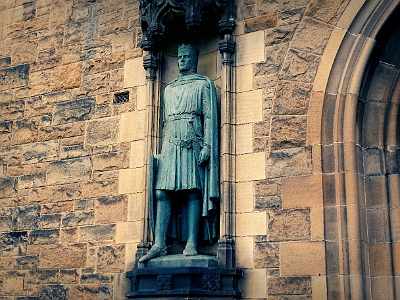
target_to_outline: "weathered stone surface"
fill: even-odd
[[[0,178],[0,199],[5,198],[7,198],[16,196],[17,192],[17,185],[18,181],[16,177],[11,177],[7,178]]]
[[[32,118],[34,119],[29,119],[17,120],[14,127],[12,140],[12,144],[16,144],[31,143],[36,141],[37,139],[38,134],[39,120],[36,118]]]
[[[1,216],[0,219],[0,232],[4,232],[11,231],[12,229],[12,217],[10,216]]]
[[[62,146],[60,149],[60,159],[69,159],[86,156],[90,155],[92,153],[90,148],[86,150],[83,144],[81,145],[72,145]]]
[[[86,144],[100,144],[102,145],[117,142],[119,131],[119,118],[106,118],[108,119],[95,120],[88,122],[86,133]]]
[[[75,88],[81,86],[82,76],[82,64],[79,62],[53,68],[52,85],[52,89],[56,91],[61,90]]]
[[[55,285],[41,285],[40,290],[39,299],[48,300],[58,299],[61,300],[67,300],[69,299],[68,294],[69,296],[69,287],[67,286],[62,285],[58,284],[53,284]]]
[[[43,124],[44,118],[50,118],[51,121],[51,116],[50,114],[52,113],[54,104],[50,102],[49,102],[47,97],[37,96],[33,96],[35,97],[29,97],[29,98],[25,100],[25,111],[24,113],[25,117],[32,117],[41,116],[41,121],[42,121],[41,125]]]
[[[82,274],[80,278],[81,283],[86,284],[95,284],[108,283],[112,282],[113,278],[113,276],[108,274],[94,273],[96,274]]]
[[[0,70],[0,90],[7,90],[13,88],[19,87],[26,86],[28,85],[29,69],[29,64],[23,64],[18,66],[17,66]]]
[[[89,226],[81,227],[80,230],[80,240],[81,242],[90,241],[96,241],[113,240],[115,235],[116,228],[115,224],[110,224],[108,225],[101,225]]]
[[[72,243],[78,242],[78,229],[76,228],[62,228],[61,231],[61,236],[60,238],[61,242]]]
[[[46,270],[36,269],[38,270],[33,270],[28,273],[27,276],[27,280],[26,280],[28,284],[40,284],[53,283],[57,283],[58,279],[58,270]]]
[[[85,183],[82,187],[83,196],[88,198],[91,197],[99,197],[117,195],[118,193],[118,186],[119,188],[118,179],[116,178],[107,178],[103,179],[99,179]]]
[[[19,256],[24,255],[26,254],[26,250],[28,239],[28,233],[25,231],[20,231],[16,232],[0,233],[0,250],[1,256]]]
[[[269,216],[268,225],[268,233],[267,237],[268,241],[285,241],[304,240],[309,239],[311,234],[310,213],[310,209],[292,209],[294,210],[271,211],[268,212]]]
[[[0,103],[11,101],[13,99],[13,95],[12,91],[8,90],[4,90],[6,91],[0,91]]]
[[[90,60],[88,61],[84,64],[83,73],[85,76],[112,70],[114,69],[118,69],[123,68],[124,64],[125,56],[123,52],[119,53],[116,53],[108,56],[104,56],[100,59],[94,60]]]
[[[30,195],[30,202],[42,202],[57,201],[62,202],[62,201],[78,199],[82,194],[80,186],[76,184],[66,184],[68,185],[56,186],[48,186],[39,188],[35,188],[31,189]],[[69,206],[62,204],[56,209],[61,209]]]
[[[5,295],[11,295],[15,296],[24,295],[25,291],[24,290],[24,283],[25,273],[20,271],[16,271],[12,270],[14,271],[9,271],[4,273],[2,283],[2,294]]]
[[[84,158],[79,158],[73,159],[54,162],[50,163],[47,170],[47,180],[48,184],[61,184],[79,182],[86,181],[90,180],[91,174],[91,159],[88,157]]]
[[[254,245],[254,264],[255,268],[264,268],[279,267],[279,243],[270,243],[265,241],[261,242],[256,241]]]
[[[310,276],[308,275],[320,276],[320,274],[326,274],[326,269],[325,242],[297,241],[299,242],[288,242],[280,244],[281,276]]]
[[[86,40],[87,39],[89,39],[93,37],[97,34],[98,29],[97,28],[97,18],[92,18],[84,20],[78,22],[70,23],[67,24],[65,31],[65,43],[73,43]]]
[[[278,75],[276,74],[270,74],[266,75],[254,77],[253,88],[256,89],[270,88],[275,87],[278,81]]]
[[[264,61],[265,60],[264,45],[264,31],[257,31],[247,34],[238,36],[236,40],[236,44],[237,46],[236,50],[237,56],[237,60],[236,62],[238,66],[243,65]]]
[[[269,122],[259,122],[254,124],[253,125],[253,135],[254,137],[269,136],[270,126]]]
[[[269,139],[266,137],[255,137],[253,140],[253,152],[264,152],[268,149]]]
[[[56,27],[50,28],[46,30],[43,30],[39,36],[38,43],[38,50],[59,48],[62,44],[63,38],[63,32],[64,26],[58,26]]]
[[[74,209],[75,211],[80,210],[93,210],[94,208],[94,200],[92,199],[86,199],[82,200],[76,200],[74,204]]]
[[[277,179],[271,180],[272,179],[269,179],[265,180],[255,181],[255,196],[258,197],[272,196],[279,195],[281,192],[281,179]]]
[[[70,227],[86,225],[90,225],[94,223],[94,212],[92,211],[74,211],[76,212],[71,212],[66,214],[62,216],[62,226],[66,227]]]
[[[24,101],[22,100],[16,100],[14,101],[0,102],[0,108],[2,112],[0,116],[0,120],[1,122],[6,121],[19,119],[23,117],[24,111]]]
[[[300,147],[305,146],[307,121],[306,117],[300,116],[276,116],[272,118],[271,131],[271,149],[276,150],[286,148]]]
[[[15,258],[14,269],[25,270],[33,270],[37,268],[38,262],[38,257],[36,256],[20,256],[22,257],[17,257]]]
[[[4,57],[0,58],[0,69],[2,69],[10,65],[11,63],[11,57],[7,56],[8,57]]]
[[[304,295],[311,294],[312,289],[311,288],[311,277],[273,277],[268,279],[268,293],[272,295]]]
[[[37,229],[39,224],[40,210],[40,206],[38,205],[32,205],[28,206],[20,206],[15,208],[13,218],[13,226],[14,230],[28,230]]]
[[[8,121],[4,122],[0,122],[0,134],[11,133],[12,129],[12,121]]]
[[[79,275],[77,271],[78,270],[72,269],[70,270],[60,270],[59,273],[58,279],[60,283],[67,284],[75,284],[79,282]]]
[[[70,211],[73,209],[74,203],[73,201],[66,201],[68,202],[50,203],[46,203],[42,205],[41,210],[43,222],[46,224],[47,217],[49,218],[49,222],[53,217],[52,216],[56,217],[57,215],[62,216],[58,213]]]
[[[108,197],[102,197],[95,200],[95,217],[96,223],[114,223],[120,221],[126,221],[127,217],[126,211],[127,211],[127,195],[118,195],[120,196]]]
[[[349,0],[312,0],[305,13],[305,15],[309,16],[324,22],[335,25],[338,20],[342,14],[349,2]]]
[[[91,118],[91,116],[94,112],[95,98],[87,98],[85,99],[74,100],[62,103],[56,104],[53,114],[53,121],[52,121],[54,125],[80,121],[86,120]]]
[[[123,152],[111,152],[93,156],[93,170],[98,171],[104,171],[116,169],[121,169],[128,168],[129,166],[129,153],[125,151]]]
[[[289,49],[284,65],[283,70],[281,75],[281,79],[297,81],[312,83],[315,77],[318,67],[320,61],[320,57],[314,54],[308,53],[293,49]]]
[[[325,47],[333,30],[333,27],[321,22],[315,20],[310,18],[304,18],[297,29],[295,34],[291,42],[291,47],[307,52],[322,55]]]
[[[14,262],[15,258],[11,256],[9,257],[0,257],[0,269],[4,271],[5,270],[10,270],[14,269]],[[17,267],[16,269],[18,269]]]
[[[28,250],[33,247],[32,251],[38,252],[39,258],[39,263],[38,267],[42,269],[67,269],[80,268],[85,266],[86,258],[87,245],[83,243],[79,243],[75,244],[67,244],[45,245],[35,245],[29,246]]]
[[[293,24],[289,25],[281,26],[272,29],[266,30],[265,37],[266,46],[270,46],[278,44],[289,43],[291,40],[295,31],[297,24]]]
[[[280,11],[278,14],[278,24],[281,25],[286,25],[296,23],[300,21],[305,9],[306,8],[302,7],[300,8],[296,8],[283,11]]]
[[[245,20],[245,33],[247,33],[260,30],[276,27],[277,23],[277,14],[275,13],[273,14],[264,15],[260,16],[251,18]]]
[[[274,106],[274,113],[277,114],[295,115],[302,114],[306,114],[307,112],[310,97],[312,86],[311,84],[298,82],[284,81],[279,83],[276,89],[276,96]]]
[[[296,176],[301,175],[310,174],[312,170],[311,165],[311,153],[309,148],[290,148],[281,150],[271,151],[267,158],[266,163],[267,178],[274,178],[288,176]]]
[[[46,182],[46,178],[45,173],[41,173],[43,174],[32,174],[20,176],[19,181],[19,189],[22,189],[35,187],[44,186]]]
[[[37,58],[37,50],[38,46],[36,42],[29,41],[26,41],[15,44],[13,48],[12,58],[14,64],[19,64],[30,63],[36,60]]]
[[[254,209],[257,210],[261,210],[272,209],[281,208],[282,204],[282,202],[281,197],[277,196],[270,196],[266,197],[257,197],[255,200]]]
[[[46,162],[55,160],[58,158],[59,150],[59,141],[48,141],[46,142],[42,142],[30,144],[21,145],[22,161],[23,164],[36,164],[42,162]]]
[[[118,272],[124,272],[125,256],[125,245],[114,245],[112,246],[104,246],[99,248],[97,256],[97,270],[101,272],[111,272],[109,273]]]
[[[64,1],[62,2],[57,4],[50,7],[50,26],[62,25],[68,22],[72,14],[73,2],[71,1]]]
[[[84,135],[84,128],[85,124],[82,120],[82,122],[76,122],[65,124],[54,126],[52,126],[40,127],[39,132],[39,139],[42,140],[55,140],[61,138],[66,138],[71,137],[80,136]]]
[[[60,233],[58,229],[48,229],[44,230],[34,230],[30,232],[29,237],[29,243],[33,245],[40,244],[55,244],[59,242],[59,239]]]
[[[59,228],[60,226],[61,215],[59,214],[45,214],[41,216],[39,222],[39,228],[42,229],[50,229]],[[42,207],[42,215],[44,210]]]
[[[266,48],[266,58],[265,62],[256,63],[254,66],[254,76],[261,76],[278,73],[282,66],[288,46],[288,45],[284,44],[282,45],[274,45]]]
[[[67,300],[72,300],[91,299],[95,298],[107,300],[111,300],[113,296],[112,287],[112,285],[108,284],[94,284],[92,285],[79,285],[71,286],[71,290],[69,299]]]

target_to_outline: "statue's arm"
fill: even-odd
[[[211,151],[211,146],[212,126],[211,122],[212,116],[210,115],[212,110],[211,109],[211,90],[213,87],[207,82],[203,88],[202,97],[202,110],[204,122],[203,125],[203,146],[200,154],[199,161],[200,163],[204,163],[208,161],[210,157]]]

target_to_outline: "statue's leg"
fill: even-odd
[[[155,243],[146,255],[141,257],[138,261],[142,263],[157,257],[167,255],[166,238],[171,216],[171,200],[169,195],[167,191],[163,190],[156,190],[155,195],[157,203],[157,210],[155,232]]]
[[[201,212],[202,203],[201,198],[201,191],[190,191],[188,194],[188,238],[186,246],[183,252],[184,256],[190,256],[197,255],[197,250],[196,250],[199,232]]]

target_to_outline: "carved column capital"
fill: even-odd
[[[233,62],[232,55],[235,51],[235,43],[230,36],[219,41],[219,48],[220,52],[222,55],[222,63],[225,64],[232,64]]]

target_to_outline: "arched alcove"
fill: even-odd
[[[326,85],[322,115],[321,140],[323,184],[324,194],[324,216],[328,299],[396,299],[400,294],[398,281],[400,273],[400,261],[398,257],[399,240],[399,202],[400,186],[398,166],[399,138],[398,124],[399,102],[399,44],[400,40],[399,27],[399,1],[366,1],[356,16],[345,34],[337,53]]]

